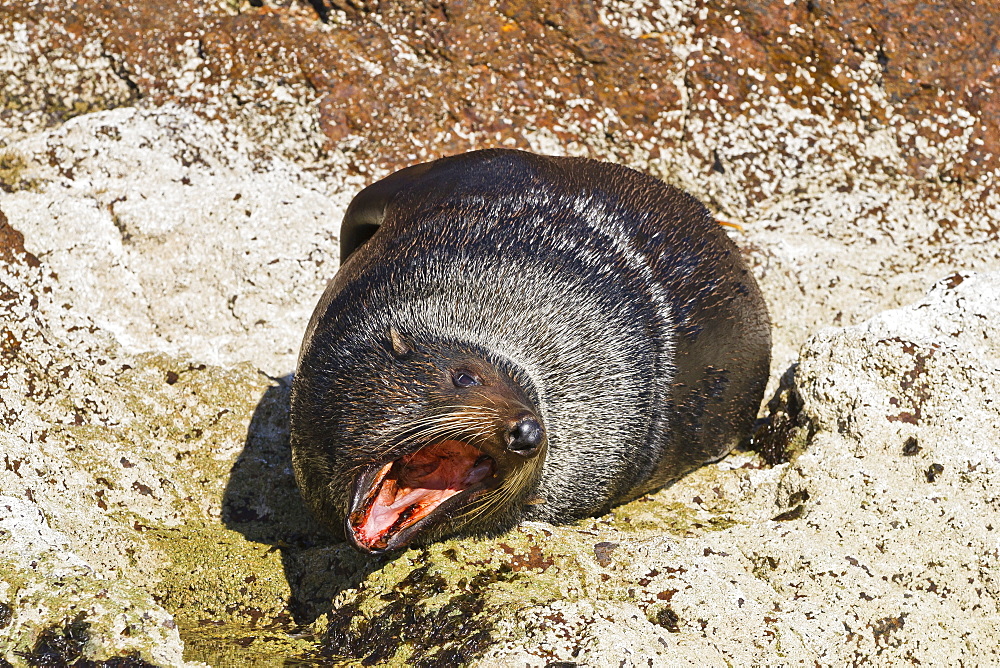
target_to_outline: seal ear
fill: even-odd
[[[413,353],[415,349],[415,344],[410,338],[402,335],[394,326],[390,326],[389,335],[393,355],[398,359],[402,359],[407,357]]]
[[[363,189],[352,201],[347,210],[340,232],[341,266],[359,248],[372,237],[381,225],[387,208],[393,199],[400,191],[417,182],[434,166],[434,161],[416,165],[403,169]]]

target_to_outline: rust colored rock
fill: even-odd
[[[944,176],[956,179],[976,178],[1000,167],[1000,72],[994,67],[1000,58],[1000,8],[992,3],[972,4],[958,0],[930,3],[914,0],[869,2],[820,0],[801,2],[734,0],[708,3],[695,14],[696,37],[705,41],[706,50],[692,54],[690,77],[694,85],[693,102],[715,101],[730,114],[737,115],[758,95],[777,90],[792,104],[861,123],[867,130],[912,124],[913,133],[899,133],[911,175],[925,178],[935,161],[933,150],[919,149],[924,141],[932,148],[968,131],[972,145],[964,160],[947,169]],[[864,86],[874,86],[884,92],[866,104],[860,102]],[[962,108],[973,116],[964,119]]]
[[[40,262],[36,256],[24,248],[24,235],[10,225],[4,213],[0,210],[0,262],[9,263],[23,262],[30,267],[40,267]]]
[[[608,108],[622,130],[652,125],[664,112],[679,109],[681,97],[673,83],[680,64],[659,40],[633,40],[602,24],[593,4],[565,7],[562,3],[515,0],[495,6],[475,0],[434,4],[412,1],[374,3],[350,1],[308,3],[285,0],[235,15],[188,0],[164,5],[136,0],[120,3],[86,0],[70,8],[51,6],[13,8],[5,20],[49,21],[65,28],[68,40],[98,40],[139,95],[160,104],[169,101],[198,102],[230,96],[237,107],[269,99],[277,87],[293,87],[298,95],[317,95],[319,127],[332,144],[355,134],[365,139],[356,151],[358,163],[395,167],[489,144],[528,147],[525,132],[545,129],[564,141],[578,140]],[[201,85],[177,86],[179,77]]]
[[[20,21],[66,50],[95,40],[136,95],[157,103],[207,104],[209,115],[245,114],[291,98],[311,106],[326,147],[349,147],[357,169],[393,168],[487,145],[528,148],[529,138],[541,130],[563,144],[601,144],[602,157],[629,153],[639,135],[654,139],[643,148],[653,153],[692,137],[687,120],[702,121],[702,133],[726,143],[722,122],[772,108],[774,98],[823,118],[853,121],[862,137],[886,128],[903,148],[906,171],[919,178],[973,180],[1000,168],[1000,71],[996,70],[1000,8],[996,3],[834,0],[800,2],[735,0],[704,1],[673,23],[655,20],[656,11],[683,11],[680,7],[630,9],[631,28],[601,14],[620,10],[589,3],[564,3],[553,0],[455,0],[431,3],[408,0],[269,0],[261,8],[245,2],[210,5],[187,0],[166,4],[143,1],[83,0],[72,5],[26,4],[5,8],[0,27]],[[960,137],[968,149],[946,157],[942,147]],[[875,173],[886,169],[880,161],[859,157],[859,167]],[[744,174],[744,190],[766,192],[753,184],[768,174]],[[763,140],[756,151],[793,151]],[[724,167],[708,150],[705,169]],[[644,34],[636,26],[649,24],[662,31]],[[696,46],[683,63],[677,56]]]

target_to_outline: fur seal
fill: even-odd
[[[736,246],[697,199],[650,176],[616,164],[495,149],[472,152],[406,168],[364,189],[350,204],[341,230],[342,266],[320,299],[305,333],[291,395],[291,444],[295,474],[303,497],[317,517],[364,552],[379,553],[457,533],[500,533],[525,518],[561,523],[601,513],[669,483],[697,467],[725,456],[750,432],[770,368],[770,325],[765,303]]]

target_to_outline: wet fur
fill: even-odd
[[[544,157],[515,151],[489,149],[406,169],[364,190],[351,204],[341,233],[345,263],[326,290],[307,329],[292,392],[292,442],[294,466],[303,497],[320,519],[339,531],[357,468],[374,460],[393,436],[440,408],[433,399],[449,369],[463,360],[480,360],[500,371],[533,407],[545,425],[548,443],[541,469],[504,504],[475,516],[469,524],[441,524],[423,538],[431,540],[453,531],[498,532],[526,518],[560,523],[598,513],[669,483],[698,466],[726,455],[749,432],[766,383],[770,350],[770,326],[764,302],[735,245],[696,199],[651,177],[620,166],[581,159]],[[398,357],[388,334],[393,327],[414,342],[413,355]],[[537,494],[545,504],[526,505]]]

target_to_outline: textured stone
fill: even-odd
[[[886,130],[895,135],[906,159],[904,170],[916,176],[935,175],[958,179],[979,178],[1000,167],[1000,112],[995,93],[1000,75],[992,66],[1000,50],[996,36],[1000,15],[995,4],[948,1],[930,3],[913,0],[902,2],[803,2],[727,0],[707,4],[694,13],[695,33],[704,48],[691,54],[691,79],[696,83],[695,109],[710,101],[734,116],[763,99],[780,95],[792,105],[829,118],[841,118],[859,126],[860,135]],[[949,150],[956,142],[964,146],[962,152]],[[874,161],[869,167],[877,170],[883,166]]]
[[[178,627],[194,636],[203,626],[288,624],[288,586],[272,536],[264,546],[225,526],[252,518],[277,521],[287,541],[318,532],[298,500],[287,457],[239,459],[244,446],[282,441],[270,425],[287,423],[287,388],[257,368],[288,369],[294,360],[294,346],[323,281],[313,273],[335,248],[335,238],[311,217],[322,219],[329,201],[300,170],[264,161],[251,168],[245,154],[226,143],[224,128],[179,111],[149,115],[126,109],[84,116],[16,145],[36,179],[34,188],[2,197],[0,285],[0,497],[0,600],[12,619],[0,632],[0,657],[16,663],[25,656],[41,661],[50,644],[69,633],[88,661],[135,656],[158,665],[183,664]],[[227,287],[249,300],[262,287],[281,315],[263,323],[264,302],[254,301],[254,319],[244,325]],[[282,306],[276,276],[294,293],[294,275],[305,267],[311,278],[297,309]],[[301,254],[289,258],[276,240],[286,224],[297,225]],[[244,650],[260,657],[276,642],[249,644]],[[289,638],[280,642],[282,657],[302,650]],[[265,474],[283,480],[261,490],[255,479]],[[255,221],[263,209],[264,229]],[[189,243],[163,243],[187,237]]]
[[[183,100],[234,117],[277,143],[282,139],[254,116],[276,114],[303,127],[290,151],[323,153],[314,133],[351,152],[354,169],[391,168],[484,145],[536,146],[536,131],[574,150],[631,161],[653,158],[707,129],[711,144],[703,154],[704,169],[721,168],[751,149],[797,153],[782,137],[732,136],[729,123],[766,129],[752,118],[780,101],[801,116],[828,123],[847,122],[858,139],[887,135],[900,146],[905,161],[898,167],[862,159],[865,170],[899,169],[918,178],[982,179],[1000,168],[1000,109],[996,100],[997,10],[991,3],[939,2],[763,2],[583,3],[572,5],[537,0],[424,2],[274,2],[258,9],[242,2],[211,5],[179,1],[166,8],[141,2],[108,3],[95,0],[67,6],[42,3],[9,8],[2,20],[15,39],[8,51],[19,63],[35,44],[45,43],[45,68],[62,76],[72,70],[72,95],[58,101],[13,89],[6,94],[20,108],[50,107],[53,120],[100,105],[117,105],[139,96],[156,104]],[[763,197],[775,175],[744,174],[749,188]],[[59,56],[74,51],[83,55],[77,64]],[[312,110],[310,119],[297,112],[302,104]]]
[[[26,162],[25,173],[38,183],[32,190],[21,190],[4,199],[4,208],[35,248],[45,248],[47,267],[77,280],[55,282],[54,299],[71,304],[86,304],[87,315],[132,351],[158,350],[189,355],[208,363],[231,363],[250,360],[273,375],[290,372],[310,309],[336,266],[336,221],[358,182],[347,179],[334,192],[296,167],[279,160],[254,160],[246,141],[185,111],[151,114],[124,109],[78,119],[18,143],[15,150]]]
[[[995,9],[948,4],[606,2],[567,11],[561,5],[280,0],[268,4],[9,3],[0,7],[0,632],[0,659],[21,665],[60,645],[69,656],[179,665],[182,655],[223,665],[331,654],[421,664],[674,663],[995,663],[998,603],[996,538],[997,316],[1000,204],[995,188]],[[774,400],[755,452],[734,455],[657,494],[571,527],[528,525],[497,539],[453,541],[371,562],[324,538],[297,498],[287,453],[288,379],[309,311],[336,267],[337,226],[351,195],[386,169],[448,152],[502,144],[623,161],[688,189],[729,222],[766,295],[775,325]]]
[[[89,549],[105,541],[117,542],[121,528],[86,509],[94,504],[107,506],[104,487],[112,484],[105,478],[93,479],[104,471],[86,456],[69,432],[84,435],[83,416],[108,409],[110,381],[120,369],[113,339],[86,330],[87,323],[67,314],[61,324],[67,327],[57,346],[52,346],[52,328],[39,313],[42,303],[49,300],[51,291],[44,288],[55,277],[19,244],[19,236],[0,215],[0,234],[8,243],[0,270],[0,428],[0,449],[3,453],[3,466],[0,470],[0,600],[7,612],[7,622],[0,631],[0,657],[16,662],[15,650],[28,655],[44,632],[80,617],[100,630],[88,641],[87,656],[97,658],[140,652],[145,659],[166,664],[180,664],[182,647],[173,619],[144,590],[143,585],[117,576],[116,571],[128,564],[124,554],[113,555],[101,548]]]

